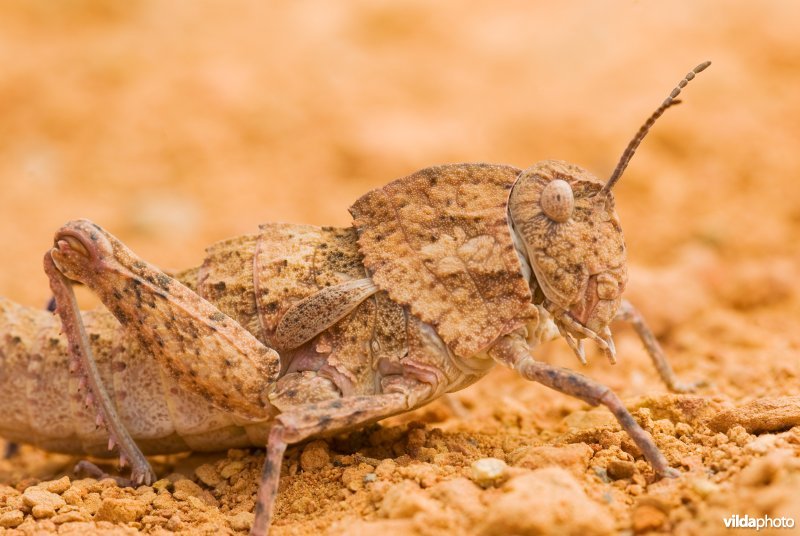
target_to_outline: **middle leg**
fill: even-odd
[[[411,409],[430,395],[430,385],[398,377],[391,387],[388,382],[384,386],[392,392],[376,395],[358,396],[328,400],[311,404],[304,404],[286,408],[276,418],[269,435],[265,460],[257,498],[254,523],[250,533],[254,536],[265,536],[268,532],[277,493],[282,459],[288,445],[300,442],[314,436],[336,433],[377,421],[382,419]]]

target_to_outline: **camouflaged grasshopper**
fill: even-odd
[[[350,228],[323,228],[302,225],[266,224],[256,233],[212,245],[202,266],[171,276],[144,262],[105,230],[86,220],[71,221],[58,231],[45,261],[66,341],[52,315],[0,300],[0,394],[5,410],[0,420],[0,435],[55,451],[104,455],[117,446],[123,463],[130,463],[135,484],[156,479],[144,454],[218,450],[246,446],[268,446],[252,534],[268,532],[284,450],[289,444],[363,425],[422,406],[444,394],[471,385],[499,362],[532,380],[595,405],[605,404],[637,445],[657,476],[677,476],[653,441],[610,389],[570,370],[533,360],[531,348],[561,335],[584,364],[583,338],[596,342],[614,363],[615,353],[609,325],[614,318],[632,322],[668,388],[679,392],[694,387],[678,383],[656,340],[632,305],[621,298],[626,282],[626,250],[611,191],[652,124],[675,100],[682,88],[709,64],[704,62],[688,74],[635,135],[608,182],[600,181],[579,167],[561,161],[542,161],[525,171],[505,165],[459,164],[427,168],[366,194],[350,208],[355,224]],[[71,289],[76,280],[96,293],[108,309],[80,313]]]

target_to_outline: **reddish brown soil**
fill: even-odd
[[[681,377],[711,379],[711,385],[688,397],[667,394],[629,328],[615,327],[620,363],[611,367],[595,352],[585,372],[617,390],[683,476],[656,483],[639,453],[606,413],[499,371],[456,396],[468,411],[460,418],[443,402],[346,437],[292,448],[288,452],[274,526],[276,534],[487,534],[723,533],[723,518],[736,514],[790,516],[800,522],[800,344],[798,295],[800,220],[800,109],[796,2],[590,3],[491,3],[468,9],[458,2],[154,2],[10,0],[0,6],[0,252],[0,294],[38,308],[49,298],[40,258],[61,222],[87,216],[117,235],[144,257],[168,269],[199,263],[205,245],[277,220],[346,226],[350,202],[371,188],[430,164],[464,161],[506,162],[522,167],[544,158],[567,159],[605,176],[642,120],[686,71],[706,58],[715,64],[688,88],[683,105],[667,113],[643,145],[615,193],[630,252],[629,298],[645,312]],[[162,460],[158,485],[131,490],[92,480],[58,480],[75,460],[26,448],[0,468],[0,525],[28,535],[40,531],[235,533],[248,527],[262,451]],[[507,480],[484,489],[474,483],[470,465],[484,456],[507,462]],[[580,367],[564,343],[556,342],[538,350],[537,357],[563,366]]]

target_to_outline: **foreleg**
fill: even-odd
[[[693,392],[699,387],[706,386],[707,382],[703,380],[691,383],[685,383],[679,380],[672,368],[666,356],[652,331],[647,325],[641,313],[627,300],[623,300],[614,319],[630,323],[641,340],[659,375],[670,391],[681,393]]]
[[[670,467],[666,459],[660,451],[649,434],[641,428],[616,394],[607,387],[580,374],[571,370],[536,361],[531,357],[529,348],[523,337],[512,334],[501,338],[490,350],[490,355],[497,361],[513,369],[526,379],[535,381],[553,389],[580,399],[594,406],[602,403],[611,411],[621,426],[633,440],[658,475],[662,477],[677,477],[679,473]]]

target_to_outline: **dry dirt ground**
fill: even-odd
[[[712,381],[694,395],[668,395],[630,329],[615,325],[620,364],[611,366],[595,352],[584,372],[614,388],[683,476],[656,482],[641,455],[603,409],[595,409],[499,370],[455,397],[467,410],[462,417],[442,402],[346,436],[288,449],[274,524],[274,534],[574,534],[641,533],[712,534],[725,532],[722,519],[734,514],[800,518],[800,302],[798,298],[800,219],[800,107],[796,2],[656,3],[613,1],[562,3],[494,2],[467,8],[460,2],[158,2],[9,0],[0,4],[0,294],[36,308],[49,298],[39,260],[61,222],[87,216],[113,232],[144,257],[167,269],[195,265],[206,245],[271,220],[348,225],[348,205],[366,190],[430,164],[464,161],[505,162],[524,167],[544,157],[571,160],[605,177],[640,122],[689,68],[707,58],[715,62],[655,128],[615,191],[632,264],[628,297],[644,311],[682,378]],[[235,451],[207,457],[173,457],[156,462],[161,480],[153,486],[122,490],[108,481],[72,478],[74,459],[23,447],[18,455],[0,463],[0,525],[12,533],[234,533],[248,528],[263,450]],[[480,487],[470,466],[488,456],[508,464],[504,477]],[[563,366],[580,367],[562,341],[539,349],[537,357]]]

